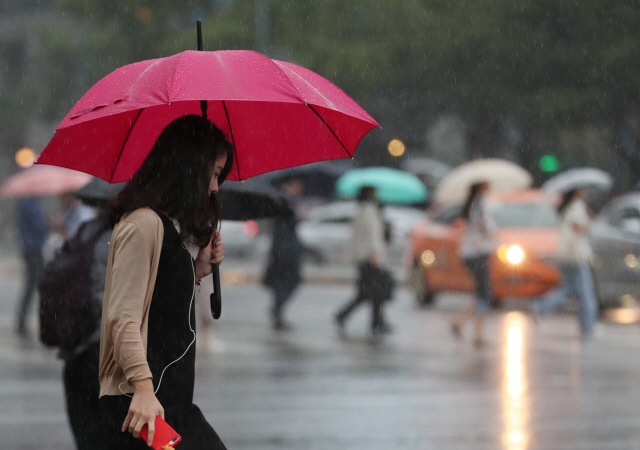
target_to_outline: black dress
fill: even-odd
[[[197,406],[193,404],[193,397],[195,373],[195,342],[190,346],[195,336],[191,329],[195,330],[195,311],[192,302],[194,281],[193,260],[181,241],[179,234],[170,220],[159,214],[165,228],[156,281],[150,307],[148,323],[147,358],[153,377],[153,382],[157,397],[165,412],[165,420],[182,436],[182,442],[177,446],[181,450],[226,449],[216,432],[208,423]],[[103,396],[100,401],[108,449],[149,449],[143,439],[135,438],[129,431],[121,432],[121,427],[127,415],[132,398],[124,395]]]

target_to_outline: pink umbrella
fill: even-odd
[[[0,188],[0,195],[3,197],[13,197],[54,195],[75,191],[88,184],[93,177],[85,173],[60,167],[50,166],[36,166],[23,170],[11,176],[4,182]]]
[[[323,160],[352,157],[358,143],[365,134],[378,125],[357,103],[329,81],[309,70],[290,63],[273,60],[253,51],[186,51],[170,57],[139,62],[120,68],[103,78],[84,95],[62,121],[52,139],[36,163],[58,165],[93,174],[110,182],[128,181],[141,165],[163,128],[174,119],[187,114],[201,114],[201,101],[208,101],[208,117],[229,136],[235,145],[236,157],[229,180],[241,180],[270,171]]]

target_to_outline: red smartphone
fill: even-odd
[[[162,446],[174,446],[181,441],[181,437],[162,417],[158,415],[155,421],[155,431],[153,441],[151,447],[155,450],[162,450]],[[148,428],[145,424],[140,431],[140,436],[146,443],[148,435]]]

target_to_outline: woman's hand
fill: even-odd
[[[196,279],[199,280],[212,273],[211,264],[220,264],[224,259],[224,244],[219,243],[221,239],[219,232],[214,232],[212,239],[207,247],[200,249],[196,258]]]
[[[147,446],[151,446],[153,440],[155,429],[155,419],[159,414],[164,420],[164,409],[158,400],[155,395],[151,378],[144,379],[132,382],[134,389],[134,393],[127,416],[122,427],[123,432],[127,430],[132,433],[134,437],[138,438],[142,427],[146,424],[148,427]]]

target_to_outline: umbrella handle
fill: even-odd
[[[214,291],[210,296],[210,300],[212,315],[215,320],[219,319],[221,315],[221,298],[220,279],[219,264],[211,264],[212,270],[213,285]]]

